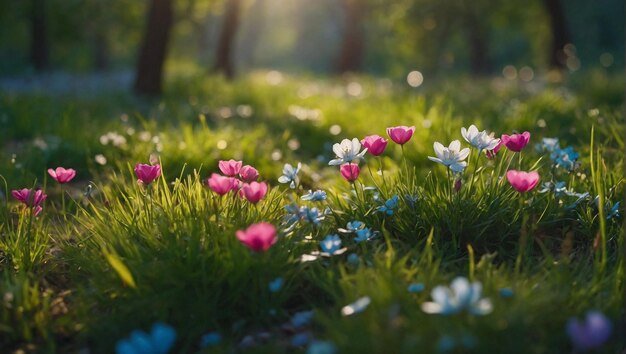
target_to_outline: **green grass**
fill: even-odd
[[[235,347],[247,352],[278,353],[306,352],[306,348],[289,345],[295,331],[285,326],[295,312],[314,310],[313,322],[298,331],[334,343],[340,352],[379,353],[436,352],[447,335],[458,344],[452,352],[556,353],[573,351],[564,327],[568,319],[594,309],[604,312],[614,324],[613,337],[597,352],[615,352],[624,346],[621,320],[624,288],[622,215],[606,219],[612,204],[623,199],[623,82],[593,72],[559,84],[505,82],[483,79],[433,82],[418,90],[408,90],[400,84],[364,77],[338,80],[284,77],[278,86],[266,82],[264,73],[256,73],[232,83],[196,75],[172,77],[161,100],[145,100],[118,92],[86,97],[0,94],[2,117],[0,172],[5,181],[0,218],[0,347],[15,351],[72,353],[87,348],[94,353],[111,353],[116,342],[137,329],[147,330],[158,320],[174,327],[178,335],[173,352],[202,352],[199,343],[203,334],[217,330],[223,337],[221,344],[203,351],[231,353]],[[533,135],[521,158],[509,152],[491,161],[473,151],[458,194],[444,167],[428,160],[434,142],[463,141],[459,128],[472,124],[497,134],[528,130]],[[354,191],[335,168],[328,167],[332,144],[348,138],[384,133],[387,126],[416,125],[416,134],[403,151],[391,142],[381,160],[368,157]],[[447,284],[458,275],[482,282],[483,296],[491,299],[494,309],[490,315],[428,315],[420,309],[434,287]],[[256,206],[229,195],[219,198],[203,181],[217,170],[217,160],[232,158],[254,166],[271,186],[269,194]],[[569,209],[576,198],[535,191],[519,195],[502,177],[508,167],[539,171],[542,182],[565,181],[568,189],[592,197]],[[319,242],[353,220],[360,220],[377,233],[372,240],[356,245],[352,235],[341,234],[346,253],[301,263],[302,255],[320,251]],[[262,220],[279,229],[279,240],[267,253],[253,254],[236,239],[235,232]],[[534,150],[543,137],[559,137],[562,146],[571,145],[580,155],[579,166],[573,173],[553,166],[548,154]],[[42,214],[36,218],[9,196],[12,189],[42,186],[48,195]],[[287,230],[285,206],[293,202],[330,211],[318,225],[303,221]],[[131,169],[137,162],[147,163],[151,154],[160,159],[164,175],[148,187],[139,186]],[[303,162],[300,187],[294,191],[277,182],[284,163]],[[60,166],[77,168],[77,179],[62,187],[45,175],[46,168]],[[366,295],[372,302],[363,312],[343,318],[340,309]],[[317,187],[329,192],[325,202],[303,202],[299,196]],[[393,215],[384,215],[375,209],[394,194],[400,198]],[[100,138],[110,131],[123,138],[117,146]],[[285,284],[275,293],[267,284],[281,276]],[[351,96],[345,89],[349,83],[360,85],[361,95]],[[409,293],[407,287],[417,281],[426,287],[421,293]],[[513,297],[501,297],[501,288],[513,289]],[[107,159],[104,165],[95,161],[96,154]],[[382,161],[385,177],[376,174]],[[600,209],[591,199],[600,194]]]

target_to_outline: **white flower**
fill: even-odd
[[[480,150],[492,150],[499,144],[500,140],[499,138],[494,138],[492,134],[488,134],[486,130],[479,132],[475,125],[471,125],[468,129],[461,127],[461,133],[466,141]]]
[[[299,162],[296,168],[289,164],[285,164],[283,170],[283,175],[279,177],[278,181],[281,183],[290,183],[290,189],[294,189],[298,183],[298,176],[297,176],[301,168],[301,163]]]
[[[458,313],[465,310],[474,315],[484,315],[488,314],[492,311],[493,307],[491,302],[488,298],[480,299],[482,290],[482,286],[480,282],[474,282],[470,284],[467,278],[463,277],[457,277],[451,282],[450,287],[438,286],[433,289],[431,293],[434,302],[427,302],[422,304],[422,310],[427,313],[432,314],[436,314],[449,315]]]
[[[462,150],[460,150],[460,144],[459,140],[453,140],[449,145],[449,147],[444,147],[441,143],[437,142],[434,143],[434,149],[437,157],[427,156],[432,161],[437,162],[449,167],[452,171],[457,172],[462,172],[466,166],[468,162],[462,161],[468,156],[470,151],[469,148],[465,148]]]
[[[351,142],[349,139],[343,139],[341,143],[337,143],[333,145],[333,152],[336,154],[337,158],[330,161],[329,164],[334,166],[341,165],[345,163],[350,163],[355,159],[362,160],[364,159],[363,155],[367,152],[367,148],[360,152],[361,144],[358,138],[353,138]]]

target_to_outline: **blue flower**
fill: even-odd
[[[559,149],[559,142],[558,138],[542,138],[542,143],[537,145],[536,147],[539,152],[546,151],[551,152],[555,150],[555,149]]]
[[[222,338],[221,334],[217,332],[209,332],[201,337],[200,344],[202,348],[208,347],[209,346],[213,346],[217,345],[221,342]]]
[[[567,194],[568,193],[566,185],[566,183],[562,181],[560,181],[555,183],[551,182],[544,182],[542,185],[542,189],[538,191],[540,192],[538,193],[545,193],[550,191],[554,191],[556,197],[558,198],[562,196],[563,194]]]
[[[305,345],[309,343],[310,339],[310,334],[306,333],[298,333],[291,337],[290,344],[295,347],[300,347]]]
[[[586,315],[585,321],[581,323],[575,318],[571,318],[568,322],[566,328],[567,333],[569,336],[576,349],[583,351],[600,347],[607,341],[611,334],[612,330],[612,323],[607,317],[600,312],[596,311],[589,311]]]
[[[372,238],[373,235],[370,229],[371,228],[365,228],[356,231],[356,237],[353,239],[358,243],[366,241],[367,241]]]
[[[513,290],[510,288],[501,288],[499,291],[500,296],[503,298],[509,298],[513,296],[514,294]]]
[[[424,284],[420,283],[412,283],[407,287],[408,292],[413,293],[418,293],[422,292],[425,288]]]
[[[615,217],[616,218],[620,216],[620,210],[619,212],[620,203],[618,200],[612,207],[608,213],[606,218],[609,220]]]
[[[355,253],[350,253],[352,254],[348,255],[347,260],[348,264],[355,266],[358,266],[360,262],[359,256]]]
[[[393,215],[394,211],[394,210],[397,206],[399,198],[397,195],[394,195],[384,203],[384,205],[377,208],[377,211],[389,215]]]
[[[327,235],[325,239],[320,243],[320,246],[323,252],[325,252],[331,255],[337,254],[341,247],[342,242],[339,236],[337,235]]]
[[[175,343],[176,335],[176,331],[170,326],[166,324],[158,322],[153,325],[150,334],[137,330],[133,331],[128,338],[124,339],[118,341],[115,349],[117,354],[164,354],[168,353]]]
[[[311,310],[312,311],[303,311],[295,313],[290,320],[293,327],[298,328],[304,327],[305,326],[309,324],[313,318],[314,314],[315,313]]]
[[[555,148],[551,153],[550,157],[557,167],[561,167],[569,170],[573,170],[576,166],[576,162],[579,157],[579,154],[573,150],[572,146],[561,149]]]
[[[436,346],[438,352],[442,353],[446,353],[451,351],[455,348],[456,344],[454,338],[448,335],[444,335],[439,338],[439,339]]]
[[[306,353],[309,354],[334,354],[338,351],[336,347],[333,343],[329,341],[324,341],[316,340],[312,342],[311,342],[308,348]]]
[[[279,291],[282,287],[284,282],[283,278],[279,277],[271,281],[268,285],[269,290],[274,293]]]
[[[309,201],[323,201],[327,199],[327,195],[325,191],[321,190],[317,190],[314,192],[310,190],[309,191],[309,192],[301,197],[302,200]]]
[[[368,307],[371,302],[371,298],[369,296],[365,296],[360,298],[354,302],[348,305],[344,306],[341,310],[341,314],[344,316],[349,316],[355,314],[361,313],[362,312]]]
[[[289,164],[285,164],[283,168],[283,175],[279,177],[278,181],[281,183],[290,183],[290,188],[292,189],[296,188],[296,187],[299,182],[298,174],[301,168],[301,163],[299,162],[296,168]]]
[[[447,315],[456,314],[462,311],[466,310],[475,315],[485,315],[490,313],[493,309],[491,301],[487,298],[481,299],[482,286],[480,282],[474,282],[470,284],[467,278],[461,277],[457,277],[451,282],[450,287],[440,286],[435,287],[430,294],[435,302],[427,302],[422,304],[422,310],[427,313],[432,314],[438,314]]]

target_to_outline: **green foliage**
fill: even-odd
[[[252,341],[250,351],[266,353],[300,352],[288,343],[299,330],[320,339],[332,340],[341,352],[435,352],[445,336],[453,337],[457,352],[564,352],[572,349],[563,327],[568,319],[595,308],[606,314],[617,328],[623,291],[622,216],[607,217],[623,192],[623,120],[619,114],[624,103],[615,99],[620,84],[602,84],[616,79],[589,80],[582,88],[574,78],[566,85],[542,83],[540,88],[518,82],[461,80],[429,83],[419,94],[400,85],[363,77],[338,80],[311,80],[284,76],[279,84],[270,83],[262,72],[229,84],[218,78],[194,79],[194,70],[172,81],[164,98],[152,101],[110,93],[92,97],[11,95],[0,100],[5,112],[1,167],[7,186],[2,189],[0,219],[0,344],[3,348],[72,353],[88,347],[93,353],[111,353],[116,341],[159,320],[176,328],[178,335],[174,352],[201,352],[200,341],[206,332],[217,331],[225,337],[222,343],[205,351],[227,353]],[[473,123],[498,134],[529,130],[533,137],[521,155],[503,149],[493,161],[473,150],[458,193],[453,187],[456,178],[425,157],[434,155],[431,143],[460,139],[459,128]],[[382,159],[368,156],[357,183],[349,184],[327,163],[331,157],[330,145],[342,139],[377,134],[384,136],[386,126],[417,125],[415,136],[402,149],[390,142]],[[436,286],[448,283],[458,275],[482,282],[483,296],[491,299],[495,311],[487,316],[425,314],[421,307]],[[230,193],[221,198],[207,187],[205,179],[217,170],[217,160],[234,158],[256,167],[271,190],[257,206]],[[510,168],[539,171],[542,183],[564,181],[569,191],[591,195],[574,206],[575,199],[552,191],[516,193],[502,176]],[[278,227],[279,241],[265,253],[252,252],[237,240],[234,233],[262,220]],[[580,167],[571,172],[555,166],[548,155],[533,148],[544,137],[560,137],[562,147],[572,145],[580,154]],[[34,185],[44,188],[49,197],[39,218],[10,198],[10,190]],[[301,219],[293,226],[286,221],[286,204],[330,210],[318,225]],[[161,162],[163,175],[148,186],[136,183],[134,163],[147,163],[151,154]],[[276,182],[284,163],[303,163],[300,186],[294,190]],[[45,169],[59,165],[78,169],[76,181],[60,186],[45,176]],[[346,251],[336,256],[319,255],[321,241],[327,234],[339,234]],[[353,234],[337,231],[357,219],[373,231],[373,239],[356,244]],[[342,317],[340,309],[366,295],[372,302],[362,313]],[[289,322],[295,312],[314,310],[314,322],[297,331]],[[302,201],[301,194],[317,187],[329,193],[327,201]],[[400,197],[391,216],[376,210],[393,195]],[[616,334],[602,350],[613,351],[624,345]],[[423,283],[423,292],[407,292],[410,283]],[[268,283],[280,277],[285,283],[275,292]],[[511,298],[499,295],[502,288],[513,289]],[[99,153],[107,160],[102,165],[94,160]],[[602,194],[598,205],[592,199]]]

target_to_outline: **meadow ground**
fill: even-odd
[[[0,201],[0,347],[2,352],[117,353],[235,353],[407,353],[422,352],[527,353],[616,352],[624,348],[624,237],[621,227],[623,216],[623,76],[598,71],[574,75],[557,84],[539,78],[527,83],[499,78],[475,80],[466,78],[429,83],[416,90],[392,80],[361,77],[325,80],[261,71],[231,83],[196,72],[172,76],[162,99],[136,98],[124,90],[46,91],[5,89],[0,95]],[[205,181],[218,171],[218,161],[234,159],[255,167],[270,190],[265,195],[258,184],[242,198],[232,191],[221,196]],[[341,141],[377,134],[389,141],[380,157],[365,153],[356,182],[347,182],[337,166],[329,166]],[[467,142],[460,130],[473,124],[498,136],[529,131],[531,141],[518,152],[503,146],[493,159]],[[456,173],[427,157],[460,157],[462,151],[436,155],[434,142],[448,146],[454,139],[470,150],[463,172]],[[541,179],[529,192],[517,192],[506,177],[507,170],[536,171]],[[160,177],[139,185],[134,168],[137,163],[161,165]],[[11,193],[22,188],[41,189],[47,196],[39,213],[30,194],[20,203]],[[414,136],[401,146],[387,136],[386,127],[415,126]],[[75,179],[60,185],[45,170],[60,166],[77,170]],[[582,321],[590,310],[611,325],[575,326],[574,318]],[[261,222],[272,224],[256,234],[237,232]],[[278,236],[256,242],[246,240],[275,229]],[[298,166],[297,179],[284,165]]]

